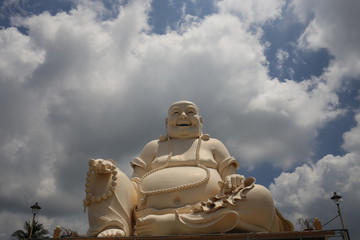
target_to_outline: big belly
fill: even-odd
[[[205,170],[199,167],[187,166],[181,167],[172,167],[157,171],[143,179],[142,186],[142,190],[148,192],[154,191],[158,192],[157,194],[147,195],[146,200],[143,206],[145,208],[155,208],[159,209],[170,208],[176,208],[191,204],[194,204],[200,201],[204,201],[218,193],[220,189],[219,182],[222,179],[216,169],[209,169],[210,177],[208,181],[196,186],[186,187],[188,186],[197,183],[206,178],[207,174]],[[175,188],[181,186],[186,186],[183,188],[177,189]],[[168,191],[163,191],[164,189],[168,189]]]

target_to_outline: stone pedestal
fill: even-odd
[[[59,238],[55,238],[58,240],[67,240],[71,239],[78,240],[132,240],[251,240],[287,240],[326,240],[335,238],[338,232],[331,230],[326,231],[308,231],[296,232],[298,231],[290,232],[268,233],[230,233],[222,234],[200,235],[184,235],[168,236],[146,237],[124,237],[102,238],[90,238],[86,237],[70,238],[63,239]]]

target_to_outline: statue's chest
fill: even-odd
[[[204,150],[206,149],[201,149],[198,156],[196,156],[196,151],[187,151],[183,153],[174,153],[169,159],[169,153],[160,155],[155,158],[151,165],[152,168],[156,168],[162,166],[168,162],[168,166],[170,167],[179,166],[195,166],[199,164],[201,164],[207,167],[212,168],[216,168],[217,164],[213,157],[212,153],[209,151]]]

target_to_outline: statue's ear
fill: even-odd
[[[168,124],[168,118],[165,118],[165,125],[167,128]]]

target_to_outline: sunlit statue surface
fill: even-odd
[[[246,178],[235,171],[240,164],[231,156],[223,143],[218,140],[202,134],[202,119],[199,114],[199,109],[194,103],[187,101],[176,102],[170,106],[166,120],[167,136],[163,136],[146,144],[139,156],[132,161],[133,175],[130,180],[111,160],[98,159],[89,161],[89,170],[87,174],[85,206],[88,210],[89,226],[88,235],[100,237],[137,236],[149,236],[191,234],[202,234],[231,232],[270,232],[289,231],[293,230],[293,225],[281,215],[274,206],[273,199],[270,193],[265,187],[255,184],[255,178]]]

